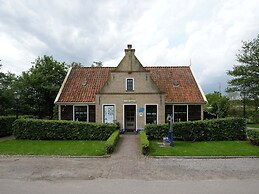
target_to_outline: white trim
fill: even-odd
[[[144,125],[148,124],[146,122],[146,110],[147,110],[146,106],[149,105],[156,105],[157,107],[157,119],[156,124],[160,123],[159,122],[159,118],[158,120],[159,117],[158,104],[152,103],[149,103],[145,104],[144,117],[145,115],[144,120]]]
[[[130,78],[125,78],[125,90],[131,92],[129,91],[134,91],[135,87],[134,89],[134,78],[132,77],[128,77]],[[133,90],[126,90],[128,89],[127,86],[127,81],[128,79],[132,79],[133,81]]]
[[[136,132],[138,128],[138,113],[137,115],[138,111],[137,112],[138,108],[137,104],[123,104],[123,129],[126,130],[125,127],[125,106],[131,105],[135,105],[135,109],[136,107],[135,111],[135,115],[136,119],[135,122],[136,126],[135,124],[136,130],[135,128]]]
[[[93,105],[97,104],[94,102],[57,102],[56,105],[83,105],[84,104]]]
[[[199,89],[205,102],[208,103],[206,96],[205,96],[203,91],[196,78],[193,72],[191,66],[190,68],[191,72]]]
[[[104,123],[104,106],[114,106],[114,120],[116,120],[116,104],[102,104],[102,123]]]
[[[72,67],[70,67],[64,80],[63,81],[63,82],[58,93],[54,102],[55,105],[57,102],[58,101],[63,89],[68,78],[72,69]]]

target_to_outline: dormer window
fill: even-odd
[[[132,78],[126,78],[126,91],[134,91],[134,79]]]

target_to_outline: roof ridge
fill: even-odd
[[[191,66],[186,66],[188,65],[184,66],[146,66],[143,68],[188,68]]]

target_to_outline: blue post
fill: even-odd
[[[174,146],[173,135],[173,115],[174,114],[168,116],[168,138],[170,145],[170,146]]]

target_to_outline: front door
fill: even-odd
[[[126,131],[135,131],[136,129],[136,105],[125,105],[125,115],[124,113],[125,117],[124,119],[125,121],[125,127]]]

